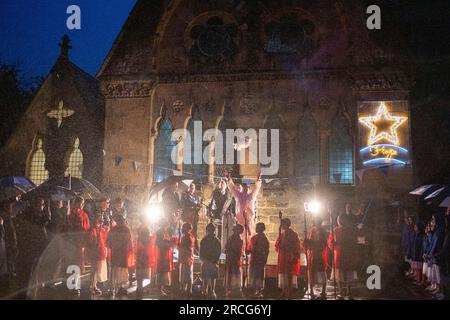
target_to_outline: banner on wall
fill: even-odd
[[[410,139],[409,110],[407,101],[379,101],[375,102],[360,102],[358,110],[359,138],[359,151],[361,162],[365,167],[369,166],[392,165],[407,165],[410,161]]]

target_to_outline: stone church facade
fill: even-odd
[[[179,159],[183,159],[184,140],[170,141],[170,133],[176,129],[192,130],[193,120],[202,121],[203,129],[280,129],[280,170],[276,176],[266,176],[258,203],[258,221],[266,223],[269,238],[273,242],[278,234],[278,214],[280,210],[293,221],[293,228],[302,235],[304,224],[304,203],[316,197],[333,209],[342,208],[347,200],[355,205],[371,203],[386,204],[402,197],[414,181],[410,155],[401,158],[398,152],[410,152],[409,131],[409,97],[413,82],[408,72],[410,66],[406,51],[401,46],[395,47],[373,39],[365,25],[365,9],[355,1],[256,1],[157,0],[151,1],[138,1],[95,78],[90,80],[98,93],[90,122],[85,122],[86,132],[92,132],[91,137],[78,137],[85,155],[94,154],[95,163],[92,167],[85,163],[86,177],[102,182],[103,189],[115,195],[121,195],[143,203],[151,185],[175,171],[198,180],[203,197],[207,201],[217,179],[225,168],[231,170],[236,178],[253,181],[260,170],[256,165],[225,166],[214,163],[214,139],[203,143],[211,148],[210,161],[199,166],[171,163],[169,149],[178,148]],[[376,148],[366,141],[368,134],[374,134],[359,119],[372,117],[375,124],[382,104],[386,104],[389,116],[391,135],[399,135],[401,142],[379,141]],[[375,166],[370,164],[375,153],[384,153],[384,161]],[[70,101],[69,106],[87,105],[90,101]],[[44,86],[37,96],[44,94],[52,91]],[[31,149],[31,136],[22,142]],[[50,163],[45,165],[49,171],[56,172]],[[366,147],[369,152],[366,159],[362,154]],[[401,115],[406,123],[395,122]],[[61,163],[64,159],[47,156]],[[95,168],[95,173],[88,173],[88,167]],[[91,85],[81,95],[93,90]],[[94,151],[87,150],[92,143]],[[395,149],[386,151],[388,145]],[[75,111],[75,115],[87,112]]]

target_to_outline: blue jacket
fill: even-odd
[[[423,233],[415,233],[413,244],[411,247],[410,253],[410,257],[408,257],[414,261],[423,261],[423,247],[424,239],[425,237]]]
[[[428,254],[430,258],[430,262],[434,264],[439,264],[439,256],[444,240],[445,232],[444,228],[440,227],[439,227],[432,232],[430,239],[430,248]]]

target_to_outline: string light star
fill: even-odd
[[[383,102],[379,108],[375,116],[362,117],[358,120],[370,129],[370,134],[368,142],[368,145],[373,145],[379,141],[384,139],[397,146],[400,144],[397,132],[398,128],[407,121],[408,117],[400,116],[393,116],[388,110],[385,104]],[[380,125],[378,124],[381,122],[389,123],[388,130],[379,130]]]
[[[50,111],[47,115],[50,118],[56,119],[58,128],[60,128],[62,124],[63,119],[66,118],[70,117],[76,112],[74,111],[69,109],[65,109],[64,107],[64,103],[62,100],[59,102],[58,109]]]

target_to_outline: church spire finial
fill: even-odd
[[[72,48],[72,46],[70,44],[70,39],[68,35],[67,34],[63,36],[60,44],[59,45],[60,49],[61,47],[61,51],[60,55],[65,58],[68,58],[70,48],[71,50]]]

